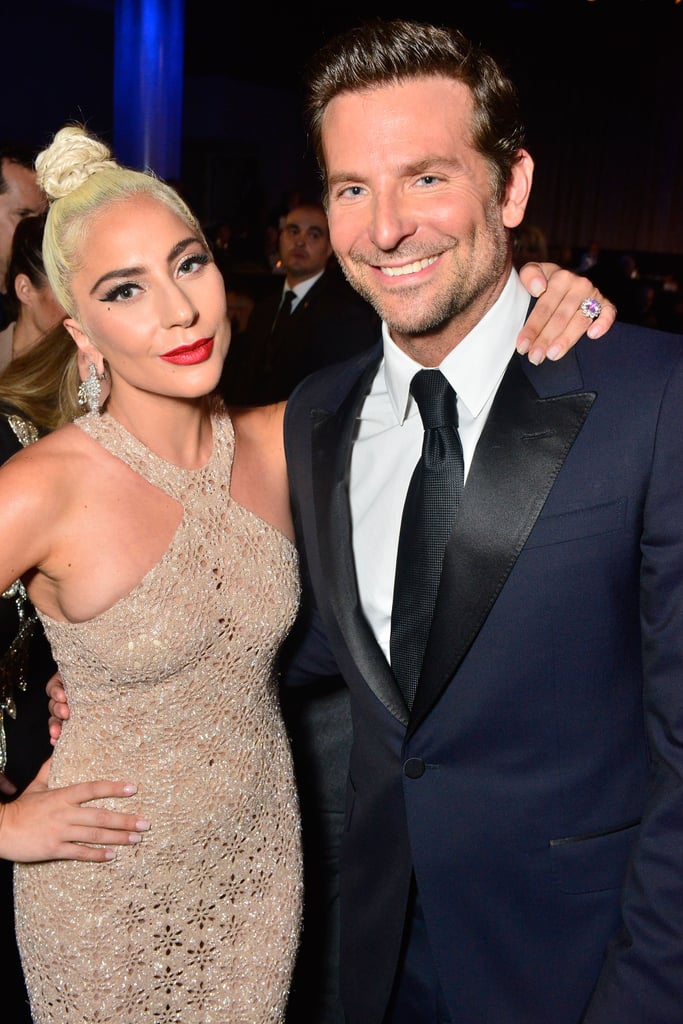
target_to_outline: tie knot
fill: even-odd
[[[281,310],[284,314],[288,314],[291,312],[293,301],[296,297],[296,293],[292,290],[287,290],[284,295]]]
[[[457,394],[439,369],[420,370],[411,381],[410,390],[417,403],[425,430],[449,425],[457,428],[458,424],[457,401]]]

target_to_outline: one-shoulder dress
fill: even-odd
[[[116,860],[104,863],[65,861],[14,865],[17,932],[35,1024],[261,1024],[282,1021],[299,937],[302,894],[299,812],[289,745],[279,707],[275,661],[278,646],[294,620],[300,596],[295,546],[279,531],[231,499],[229,488],[234,446],[233,426],[227,414],[213,416],[213,452],[205,468],[181,469],[153,454],[109,415],[90,415],[76,421],[86,433],[183,506],[183,519],[162,559],[128,595],[94,619],[73,625],[40,614],[68,693],[70,716],[51,760],[50,787],[99,778],[136,780],[139,793],[128,799],[101,801],[102,805],[138,814],[153,823],[139,845],[116,848]],[[97,549],[91,551],[92,572],[97,574]]]

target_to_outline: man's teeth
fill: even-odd
[[[406,274],[416,273],[435,262],[438,257],[434,256],[435,257],[425,258],[404,266],[398,267],[380,267],[381,272],[385,275],[390,277],[408,275]]]

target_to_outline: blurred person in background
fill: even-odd
[[[332,255],[325,209],[318,203],[302,202],[284,215],[278,243],[283,280],[276,289],[255,303],[243,332],[233,336],[220,381],[220,392],[227,404],[260,405],[287,399],[295,386],[309,373],[350,356],[375,342],[379,329],[379,320],[371,306],[349,286]]]
[[[44,226],[44,215],[25,217],[18,224],[13,237],[7,272],[8,290],[6,300],[9,323],[0,333],[0,372],[8,366],[12,360],[26,352],[50,329],[64,318],[64,310],[55,297],[46,275],[42,255],[42,245]]]
[[[0,330],[4,329],[10,321],[10,316],[7,306],[7,296],[8,292],[7,275],[13,236],[17,226],[22,219],[42,212],[45,207],[45,200],[37,184],[34,166],[34,151],[24,146],[0,143]]]

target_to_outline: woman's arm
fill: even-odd
[[[116,855],[111,846],[138,844],[151,825],[134,814],[126,814],[92,806],[82,806],[95,799],[127,797],[137,793],[137,785],[128,782],[96,781],[80,783],[57,789],[47,789],[50,762],[48,758],[36,777],[16,800],[0,805],[0,857],[18,862],[33,862],[57,859],[68,859],[99,862],[113,859]]]
[[[522,354],[528,354],[530,361],[537,365],[545,359],[558,360],[585,334],[592,339],[600,339],[613,324],[617,315],[616,307],[596,288],[590,280],[552,263],[527,263],[519,271],[522,282],[530,293],[538,299],[517,339],[517,350]],[[591,320],[580,309],[581,303],[588,298],[596,299],[602,307],[599,316]]]

